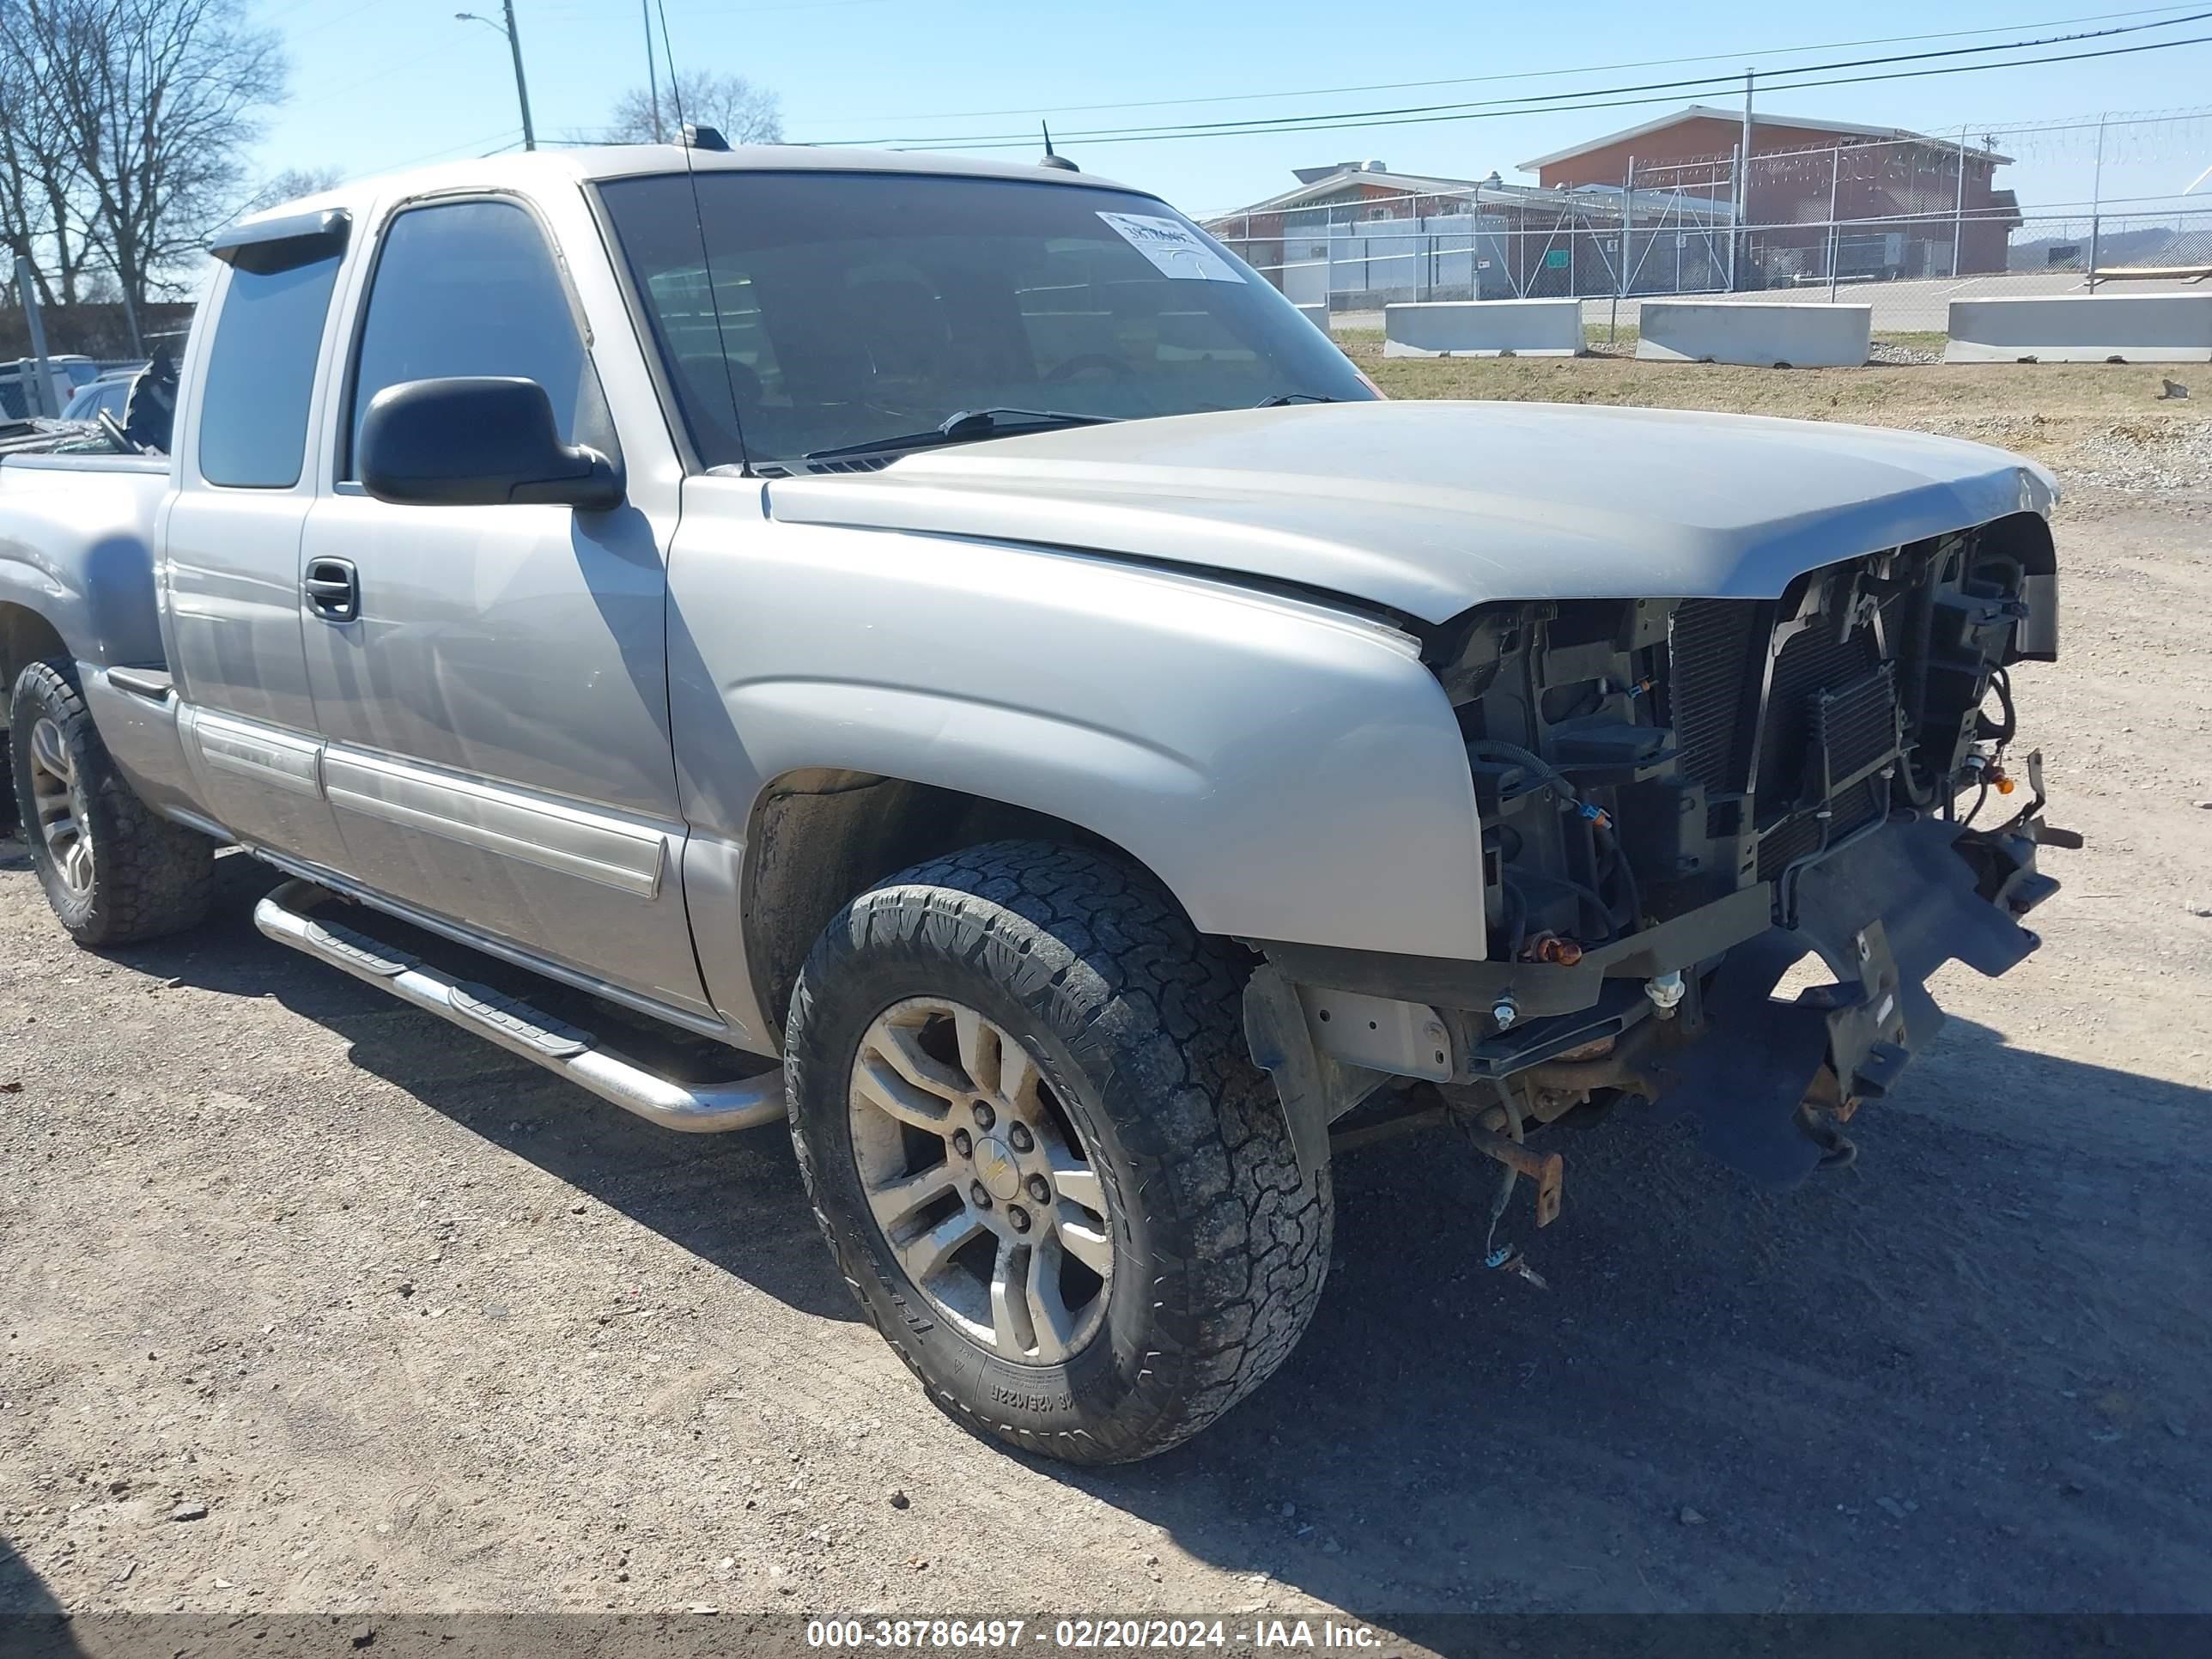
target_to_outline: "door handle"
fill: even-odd
[[[349,623],[360,619],[361,599],[358,572],[352,562],[337,558],[316,558],[308,562],[302,586],[309,606],[323,619],[335,623]]]

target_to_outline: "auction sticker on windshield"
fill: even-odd
[[[1242,283],[1243,275],[1206,243],[1194,228],[1171,218],[1100,210],[1097,216],[1139,252],[1164,275],[1171,278]]]

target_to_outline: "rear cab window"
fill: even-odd
[[[303,471],[307,431],[323,335],[343,253],[343,240],[326,234],[235,249],[201,380],[197,465],[205,483],[226,488],[288,489],[296,486]]]

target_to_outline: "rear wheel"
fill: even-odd
[[[941,1404],[962,1419],[1012,1443],[1079,1462],[1122,1462],[1164,1450],[1212,1421],[1282,1364],[1309,1321],[1326,1275],[1333,1211],[1327,1173],[1302,1179],[1273,1090],[1243,1051],[1237,965],[1139,873],[1088,852],[1037,843],[997,843],[915,868],[854,900],[814,946],[794,994],[786,1042],[795,1139],[817,1218],[864,1310]]]
[[[26,667],[15,683],[10,708],[10,758],[15,799],[33,865],[52,908],[72,937],[82,945],[109,945],[160,937],[198,923],[209,904],[214,848],[205,837],[155,815],[141,802],[114,766],[83,702],[72,665],[42,661]]]

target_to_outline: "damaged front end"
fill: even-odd
[[[2017,732],[2008,670],[2057,654],[2055,559],[2045,520],[2026,514],[1807,572],[1774,599],[1631,599],[1492,603],[1434,632],[1426,654],[1458,714],[1475,783],[1488,936],[1484,961],[1407,958],[1259,941],[1267,959],[1247,992],[1247,1035],[1281,1091],[1303,1160],[1328,1156],[1331,1125],[1395,1076],[1434,1085],[1391,1119],[1339,1132],[1340,1145],[1449,1115],[1506,1171],[1536,1182],[1540,1225],[1559,1209],[1559,1167],[1522,1145],[1528,1130],[1601,1096],[1635,1095],[1694,1121],[1709,1151],[1762,1181],[1785,1185],[1852,1153],[1840,1127],[1863,1103],[1882,1098],[1942,1022],[1925,981],[1950,959],[1997,975],[2037,947],[2021,920],[2057,884],[2036,869],[2037,847],[2080,842],[2045,824],[2039,755],[2008,762]]]

